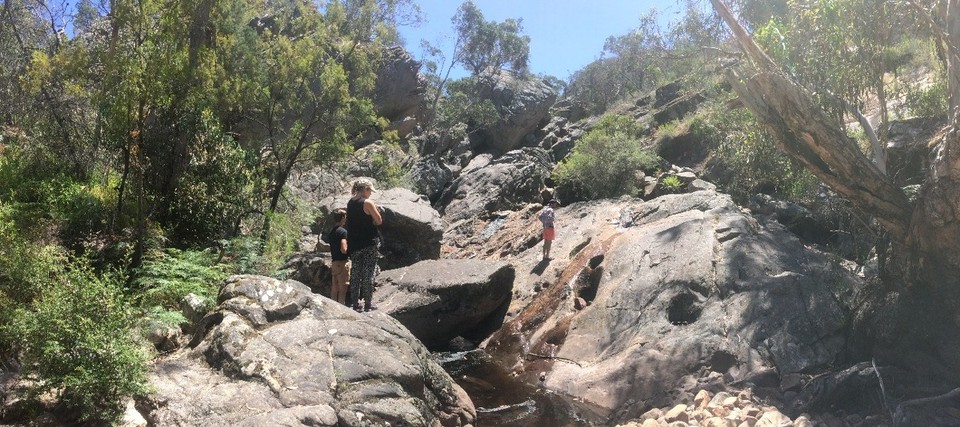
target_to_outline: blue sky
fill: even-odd
[[[664,20],[674,20],[682,10],[675,0],[473,0],[488,21],[501,22],[509,18],[522,18],[524,33],[531,37],[529,69],[533,73],[551,75],[566,80],[571,74],[599,57],[606,39],[610,36],[626,34],[638,26],[642,15],[655,8]],[[422,59],[423,54],[419,40],[425,39],[434,45],[442,47],[449,57],[454,39],[451,19],[460,5],[461,0],[417,0],[424,14],[425,23],[418,28],[400,27],[401,35],[406,39],[406,48],[416,59]],[[454,77],[461,77],[466,73],[454,71]]]

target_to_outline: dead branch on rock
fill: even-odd
[[[582,364],[574,360],[567,358],[555,356],[533,353],[527,353],[525,357],[532,357],[542,359],[546,359],[557,360],[577,365],[577,366],[582,367]]]
[[[884,409],[890,414],[892,419],[894,414],[891,412],[887,402],[887,395],[884,382],[882,377],[876,365],[874,357],[872,358],[871,363],[873,369],[878,379],[879,385],[880,385],[882,402]]]

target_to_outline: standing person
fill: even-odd
[[[348,202],[346,211],[347,215],[346,225],[348,236],[349,257],[352,263],[350,278],[350,298],[349,305],[360,312],[359,298],[364,300],[363,311],[375,310],[376,306],[372,305],[373,284],[379,257],[378,248],[380,242],[379,227],[382,223],[382,217],[376,205],[370,198],[374,190],[372,183],[366,179],[359,179],[354,184],[352,189],[353,195]]]
[[[342,304],[346,304],[346,297],[348,282],[350,275],[350,262],[348,256],[348,231],[344,227],[346,223],[347,212],[343,209],[336,209],[333,213],[333,218],[335,222],[334,226],[327,236],[327,242],[330,244],[332,264],[331,262],[332,277],[331,294],[330,298]]]
[[[555,238],[555,219],[554,208],[559,206],[559,200],[556,198],[552,198],[540,213],[538,217],[543,225],[543,260],[546,261],[550,259],[550,253],[552,242]]]

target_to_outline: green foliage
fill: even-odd
[[[523,35],[522,19],[507,19],[503,22],[486,21],[481,12],[472,1],[468,0],[459,7],[452,21],[460,43],[459,50],[455,55],[454,60],[461,64],[475,76],[479,75],[489,70],[500,70],[508,63],[514,71],[526,72],[529,57],[529,48],[530,40],[529,36]]]
[[[16,337],[23,366],[22,375],[35,381],[29,392],[33,396],[51,392],[59,392],[61,404],[80,410],[82,420],[115,422],[122,413],[121,397],[145,391],[146,378],[145,371],[146,353],[130,336],[131,314],[121,292],[120,277],[112,274],[96,274],[83,260],[69,260],[64,254],[57,254],[57,263],[47,264],[48,274],[31,306],[16,308],[12,321],[3,325],[4,336]]]
[[[291,173],[299,168],[336,163],[352,152],[351,139],[377,125],[371,97],[384,44],[398,41],[395,25],[417,14],[411,0],[339,0],[328,2],[213,2],[197,9],[195,4],[159,1],[50,3],[7,1],[0,16],[0,160],[0,357],[19,358],[38,392],[59,391],[65,404],[80,408],[89,420],[111,421],[120,395],[141,391],[143,355],[130,339],[131,301],[141,305],[135,310],[162,324],[181,322],[173,309],[188,291],[211,299],[228,269],[274,275],[298,240],[307,210],[283,192]],[[198,249],[162,250],[163,246],[200,247],[229,238],[221,259]],[[255,232],[255,213],[263,213],[263,232],[256,237],[236,235]],[[132,277],[131,295],[123,296],[119,284],[124,273]],[[101,257],[109,251],[110,262],[79,261],[76,254]],[[139,268],[111,274],[108,265]],[[64,25],[72,25],[73,32],[60,32]]]
[[[696,3],[687,1],[684,6],[683,17],[667,28],[663,28],[661,17],[654,10],[641,17],[639,26],[628,34],[609,37],[606,41],[600,58],[573,74],[564,94],[581,102],[592,113],[600,113],[619,101],[642,91],[651,90],[667,82],[684,79],[690,82],[705,80],[711,59],[703,55],[702,47],[718,45],[724,33],[720,24],[712,14],[705,13]]]
[[[436,114],[437,116],[435,125],[441,129],[454,129],[458,123],[465,123],[472,129],[482,128],[496,122],[500,116],[491,100],[483,98],[480,94],[480,83],[477,77],[469,77],[449,83],[447,90],[447,97],[443,98],[438,105]]]
[[[787,2],[785,11],[757,28],[755,39],[777,63],[781,65],[796,81],[812,90],[824,111],[839,119],[854,108],[862,110],[873,100],[879,102],[880,121],[878,135],[883,144],[889,119],[887,107],[891,98],[888,77],[900,71],[907,63],[897,50],[922,26],[911,9],[898,7],[896,2],[866,2],[854,0],[817,0],[808,2]]]
[[[317,216],[314,206],[292,194],[285,193],[282,198],[283,202],[276,211],[264,213],[271,225],[268,234],[257,236],[243,235],[219,241],[221,252],[221,263],[226,264],[225,271],[243,274],[256,274],[284,278],[289,272],[280,270],[289,259],[291,253],[299,250],[299,243],[302,236],[301,225],[311,223]],[[247,224],[243,228],[251,228],[251,224]]]
[[[185,121],[194,129],[187,162],[183,166],[184,172],[171,198],[160,206],[164,209],[159,219],[168,225],[174,240],[181,243],[202,245],[231,234],[236,220],[244,212],[252,209],[252,202],[257,199],[255,194],[256,170],[248,152],[244,151],[233,138],[226,134],[210,110],[204,109],[196,122]]]
[[[57,251],[51,246],[42,246],[35,244],[21,232],[21,227],[12,219],[17,215],[15,206],[0,200],[0,355],[14,355],[16,346],[20,343],[20,337],[1,325],[11,325],[16,317],[16,310],[22,307],[29,307],[40,295],[50,277],[52,266],[59,264],[61,260]]]
[[[741,17],[749,28],[754,29],[761,27],[773,19],[787,15],[789,0],[734,0],[730,4],[738,10],[737,15]]]
[[[642,148],[639,136],[639,127],[630,116],[607,115],[602,117],[598,124],[578,141],[569,157],[558,166],[554,174],[560,194],[564,195],[564,202],[579,200],[587,200],[636,194],[638,186],[638,173],[652,171],[659,166],[659,158],[651,152]]]
[[[188,321],[180,310],[166,310],[158,306],[154,306],[145,312],[146,323],[145,327],[165,327],[178,328],[187,323]]]
[[[140,305],[146,307],[158,306],[168,309],[177,309],[182,299],[188,294],[192,293],[211,303],[215,299],[221,282],[227,275],[226,266],[217,262],[217,255],[208,251],[169,249],[152,253],[135,272],[133,283],[141,289],[140,297]]]
[[[410,157],[400,146],[395,132],[387,132],[382,143],[376,146],[371,146],[370,161],[368,176],[374,179],[384,188],[410,187],[409,175],[410,167]]]
[[[115,202],[115,192],[106,185],[96,182],[82,183],[72,182],[68,179],[46,181],[45,190],[49,199],[49,213],[54,223],[58,224],[58,234],[64,243],[74,248],[80,249],[85,240],[92,236],[101,235],[108,231],[109,219],[113,217],[113,211]]]
[[[800,202],[811,200],[817,193],[820,181],[803,167],[790,159],[777,148],[772,137],[750,112],[743,109],[727,109],[722,102],[717,102],[690,122],[690,132],[698,138],[708,141],[716,156],[715,160],[728,172],[729,178],[717,183],[740,203],[745,203],[749,197],[759,192],[769,193],[779,198]]]
[[[301,200],[295,199],[294,204],[284,211],[273,213],[271,219],[271,232],[265,243],[259,274],[271,276],[282,279],[287,277],[292,272],[281,270],[286,263],[291,253],[297,251],[299,242],[302,236],[301,225],[309,223],[315,217],[313,208]]]
[[[337,0],[327,3],[327,17],[338,16],[333,21],[338,22],[340,26],[339,33],[359,42],[368,43],[378,42],[388,45],[402,45],[396,25],[406,25],[415,26],[419,25],[423,18],[419,6],[412,0]]]
[[[223,262],[231,266],[230,270],[239,274],[259,274],[267,270],[266,263],[262,254],[262,244],[258,238],[251,236],[239,236],[232,239],[219,241],[223,252]]]
[[[897,51],[902,52],[902,56],[912,58],[918,71],[911,80],[899,87],[902,98],[902,107],[908,117],[942,117],[948,109],[947,94],[948,90],[943,63],[937,60],[936,55],[932,47],[917,40],[909,40],[897,46]]]
[[[659,189],[665,193],[678,193],[682,191],[683,187],[683,183],[677,176],[673,175],[669,175],[662,178],[659,182]]]
[[[60,163],[46,154],[36,152],[29,146],[10,145],[5,148],[0,159],[0,199],[7,204],[7,219],[14,222],[20,229],[36,234],[27,238],[39,238],[39,233],[57,237],[66,245],[77,251],[87,250],[91,240],[108,232],[113,219],[116,202],[115,182],[109,175],[98,180],[79,181],[55,167]]]
[[[5,146],[0,159],[0,200],[6,204],[5,216],[8,221],[13,221],[17,227],[23,230],[36,230],[49,209],[48,195],[44,188],[47,182],[58,175],[55,169],[47,160],[47,156],[32,150],[27,140],[22,148],[19,144]]]
[[[942,80],[937,80],[933,85],[925,87],[911,87],[906,90],[904,100],[903,106],[910,115],[917,117],[934,117],[943,116],[947,109],[947,94],[946,82]]]
[[[655,138],[659,140],[664,139],[676,138],[686,129],[681,124],[679,120],[673,120],[666,123],[659,125],[655,131]]]
[[[457,36],[449,61],[443,51],[426,41],[421,43],[431,60],[424,61],[428,72],[428,93],[432,99],[426,127],[447,135],[454,134],[457,138],[464,123],[471,129],[477,129],[500,118],[489,96],[480,91],[482,78],[488,78],[508,65],[513,70],[523,75],[527,75],[527,65],[529,58],[529,37],[522,34],[522,20],[508,19],[501,23],[486,20],[473,2],[469,0],[461,4],[451,21]],[[471,72],[471,77],[448,83],[450,73],[458,64]]]
[[[331,156],[343,154],[351,139],[377,124],[372,98],[378,61],[382,57],[380,45],[365,43],[338,33],[339,28],[353,28],[355,23],[347,23],[350,9],[328,8],[322,15],[314,3],[285,3],[280,7],[265,9],[262,4],[246,9],[226,9],[235,25],[222,27],[222,37],[230,42],[219,43],[215,51],[222,60],[216,73],[222,80],[210,86],[220,86],[224,96],[236,96],[235,108],[242,112],[243,123],[247,125],[245,138],[240,142],[258,162],[257,169],[261,174],[257,192],[264,195],[264,211],[261,239],[267,244],[286,184],[295,168],[310,165],[328,165],[340,160]],[[268,15],[272,18],[259,29],[239,24]]]

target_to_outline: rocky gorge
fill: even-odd
[[[515,383],[568,400],[575,414],[562,425],[699,426],[799,426],[960,425],[957,410],[920,397],[942,393],[906,366],[892,366],[870,355],[870,343],[859,342],[853,333],[861,291],[875,284],[876,266],[847,259],[825,250],[816,238],[826,232],[804,208],[760,197],[751,206],[739,206],[713,182],[703,145],[682,137],[650,143],[665,160],[661,177],[630,177],[645,182],[643,194],[616,199],[569,201],[557,210],[558,237],[550,260],[541,260],[539,212],[552,170],[595,120],[556,100],[556,91],[544,83],[504,72],[489,86],[502,120],[457,142],[413,130],[422,96],[415,62],[400,51],[382,79],[398,82],[377,99],[389,119],[418,149],[419,157],[399,160],[411,165],[412,189],[382,189],[374,195],[384,214],[382,262],[376,294],[381,310],[360,314],[329,300],[329,253],[319,236],[329,227],[325,214],[345,204],[348,181],[317,171],[305,171],[294,184],[296,193],[319,208],[319,221],[305,226],[300,251],[289,258],[289,280],[234,275],[224,283],[216,307],[196,315],[186,334],[156,341],[173,343],[152,369],[153,394],[136,398],[136,408],[149,425],[303,425],[336,426],[409,425],[450,426],[483,425],[495,408],[478,405],[469,390],[484,389],[506,401],[505,410],[530,401],[527,396],[510,396],[512,388],[459,374],[442,361],[447,354],[479,354]],[[650,129],[694,111],[701,96],[666,87],[640,98],[623,111]],[[667,195],[658,185],[666,175],[682,180],[683,192]],[[530,425],[531,419],[517,416],[499,424]]]

